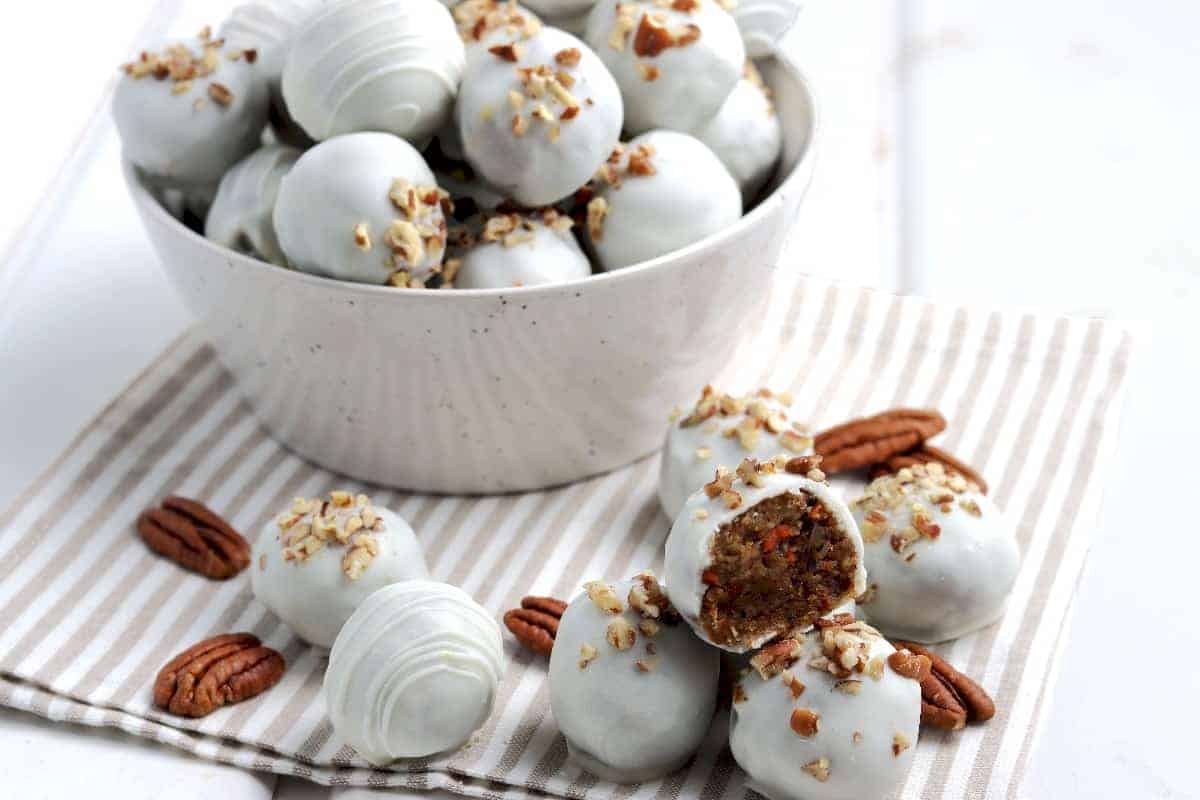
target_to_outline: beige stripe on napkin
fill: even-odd
[[[564,488],[499,498],[438,498],[359,486],[297,459],[262,433],[207,347],[194,333],[175,343],[93,423],[13,507],[0,534],[0,612],[9,623],[0,631],[0,703],[57,719],[121,729],[227,763],[300,776],[326,784],[443,789],[479,797],[507,798],[541,792],[584,799],[669,800],[684,796],[722,800],[746,795],[745,777],[730,757],[719,717],[693,764],[663,780],[625,788],[598,780],[572,765],[550,714],[544,661],[507,642],[509,661],[491,718],[469,747],[452,754],[376,769],[362,761],[328,725],[320,689],[325,662],[253,599],[244,581],[214,583],[186,574],[148,553],[131,529],[136,512],[168,492],[190,494],[218,508],[251,537],[294,495],[323,492],[340,485],[367,490],[412,521],[435,575],[460,585],[498,616],[527,593],[572,596],[591,577],[622,578],[645,566],[658,567],[669,524],[657,507],[657,457]],[[1007,614],[1001,622],[943,648],[993,693],[1001,710],[992,722],[954,736],[923,735],[901,798],[1017,795],[1043,703],[1053,690],[1053,663],[1111,459],[1130,348],[1129,336],[1116,324],[953,308],[784,274],[756,341],[747,344],[721,383],[739,389],[765,384],[795,393],[794,416],[818,427],[894,405],[938,406],[951,422],[940,443],[980,468],[994,485],[993,496],[1016,521],[1024,562]],[[229,630],[252,630],[289,659],[288,674],[272,692],[197,721],[162,715],[151,705],[150,684],[163,659],[195,640]]]

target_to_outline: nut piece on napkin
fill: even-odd
[[[189,570],[214,579],[228,579],[242,572],[250,563],[250,544],[222,518],[199,502],[178,496],[168,496],[162,503],[161,508],[150,508],[141,513],[137,521],[138,533],[150,549]]]
[[[891,457],[909,451],[946,428],[946,420],[938,411],[918,409],[892,409],[869,417],[852,420],[819,433],[814,439],[814,451],[823,457],[822,469],[831,474],[868,466],[885,461]]]
[[[258,638],[248,632],[215,636],[194,645],[173,658],[158,673],[154,686],[154,702],[156,706],[179,716],[202,717],[225,705],[234,704],[262,693],[277,683],[285,672],[286,665],[281,653],[262,645]]]

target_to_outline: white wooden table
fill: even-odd
[[[1047,706],[1024,792],[1028,797],[1199,797],[1191,766],[1191,719],[1199,692],[1200,631],[1190,614],[1192,567],[1200,556],[1188,491],[1200,481],[1195,347],[1200,343],[1200,238],[1193,187],[1200,185],[1200,115],[1194,85],[1200,62],[1194,42],[1200,7],[1178,1],[1149,4],[958,0],[812,0],[792,40],[821,94],[825,135],[815,184],[800,220],[792,267],[955,301],[1105,314],[1145,320],[1121,442],[1122,461],[1110,479],[1106,513],[1078,590],[1056,690]],[[0,21],[8,32],[0,64],[7,115],[0,165],[0,422],[0,506],[6,505],[67,443],[73,434],[187,323],[187,316],[164,282],[119,181],[116,140],[100,106],[117,63],[168,27],[185,32],[219,18],[228,2],[155,0],[91,3],[47,1],[4,5]],[[330,790],[206,763],[117,733],[61,726],[0,709],[0,770],[7,797],[327,799]]]

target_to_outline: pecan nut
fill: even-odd
[[[956,472],[968,481],[976,484],[979,488],[980,492],[986,494],[988,489],[987,483],[979,473],[964,462],[946,451],[928,444],[924,444],[907,452],[890,457],[883,462],[872,467],[870,475],[872,479],[879,476],[894,473],[905,467],[910,467],[920,464],[939,463],[949,472]]]
[[[894,409],[869,417],[852,420],[819,433],[814,439],[814,452],[823,457],[820,468],[827,473],[836,473],[884,462],[891,457],[911,450],[945,429],[946,422],[943,416],[935,410],[909,409]]]
[[[150,549],[189,570],[213,579],[228,579],[238,574],[250,564],[251,548],[247,541],[223,519],[199,502],[178,496],[170,496],[163,501],[161,508],[148,508],[138,518],[137,531]]]
[[[262,645],[258,638],[248,632],[216,636],[194,645],[173,658],[159,671],[154,684],[153,697],[155,705],[175,715],[190,717],[202,717],[223,706],[233,704],[260,694],[273,686],[281,679],[286,667],[285,660],[279,652]]]
[[[536,653],[548,656],[552,650],[560,619],[567,606],[566,602],[550,597],[528,596],[522,599],[520,608],[507,611],[503,618],[505,625],[519,642]]]
[[[967,722],[985,722],[995,715],[995,705],[988,693],[976,682],[956,669],[943,658],[931,650],[918,644],[905,641],[894,641],[893,646],[929,659],[931,666],[929,674],[921,682],[922,703],[921,723],[946,730],[958,730],[963,728]]]

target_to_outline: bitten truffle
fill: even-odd
[[[570,757],[595,776],[625,784],[655,779],[682,767],[700,745],[710,724],[715,705],[720,664],[718,650],[704,646],[682,622],[655,576],[644,572],[627,581],[612,584],[597,580],[585,585],[585,592],[570,604],[559,623],[549,666],[550,695],[553,714],[567,741]]]
[[[664,576],[678,610],[701,638],[729,652],[746,652],[786,632],[804,628],[861,593],[866,585],[862,544],[856,524],[847,507],[805,459],[788,460],[781,456],[776,461],[760,462],[745,458],[734,471],[718,466],[714,479],[689,498],[674,522],[666,543]],[[793,474],[788,467],[806,474]]]
[[[867,591],[859,600],[860,613],[891,637],[928,643],[956,638],[995,621],[1001,615],[1019,570],[1019,554],[1013,527],[990,499],[972,482],[937,463],[916,465],[877,479],[851,505],[862,535],[869,578]]]
[[[337,490],[327,498],[297,498],[291,507],[262,529],[254,546],[250,570],[253,595],[310,645],[329,648],[345,622],[363,601],[376,590],[393,583],[428,577],[425,560],[412,529],[404,519],[388,509],[373,506],[366,496]]]

